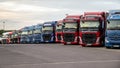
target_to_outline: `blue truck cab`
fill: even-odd
[[[27,43],[28,35],[28,33],[29,27],[25,27],[21,29],[20,42],[20,43],[24,44],[22,43]]]
[[[55,28],[57,21],[50,21],[52,22],[47,22],[43,23],[42,30],[42,37],[41,42],[50,42],[48,43],[53,42],[55,42]]]
[[[107,25],[105,37],[105,47],[108,48],[117,48],[115,47],[120,48],[120,10],[111,10],[110,9],[109,14],[107,18]]]
[[[28,31],[28,36],[27,43],[33,43],[34,33],[33,32],[35,28],[35,25],[31,25],[33,26],[29,26]]]
[[[33,43],[41,43],[41,38],[42,28],[42,24],[39,24],[35,25],[35,27],[33,33],[34,37],[33,38]]]

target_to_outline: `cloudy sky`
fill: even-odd
[[[74,15],[81,14],[82,14],[87,11],[107,11],[111,9],[120,9],[119,6],[120,8],[120,0],[0,0],[0,29],[3,29],[3,22],[5,22],[5,29],[8,30],[19,29],[25,26],[33,25],[35,24],[42,23],[46,21],[50,21],[63,19],[65,16],[65,14],[70,14],[68,15],[76,14]]]

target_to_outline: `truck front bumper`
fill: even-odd
[[[108,47],[112,47],[115,48],[113,47],[117,48],[116,47],[119,48],[120,48],[120,42],[105,42],[105,46]]]

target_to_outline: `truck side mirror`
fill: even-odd
[[[61,26],[64,28],[65,26],[66,25]]]
[[[84,22],[85,16],[84,18],[83,16],[81,20],[82,22],[83,24]]]
[[[66,23],[63,23],[62,27],[64,28]]]
[[[45,28],[45,26],[42,27]]]
[[[107,23],[110,24],[110,22],[111,21],[107,20]]]
[[[53,27],[53,31],[57,28]]]
[[[84,23],[83,19],[82,22],[83,23]]]
[[[59,25],[56,26],[59,27]]]

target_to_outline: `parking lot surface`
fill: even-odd
[[[57,44],[53,44],[47,43],[49,44],[0,44],[0,68],[120,68],[120,49],[107,49],[103,47],[82,47],[79,45],[69,45]]]

